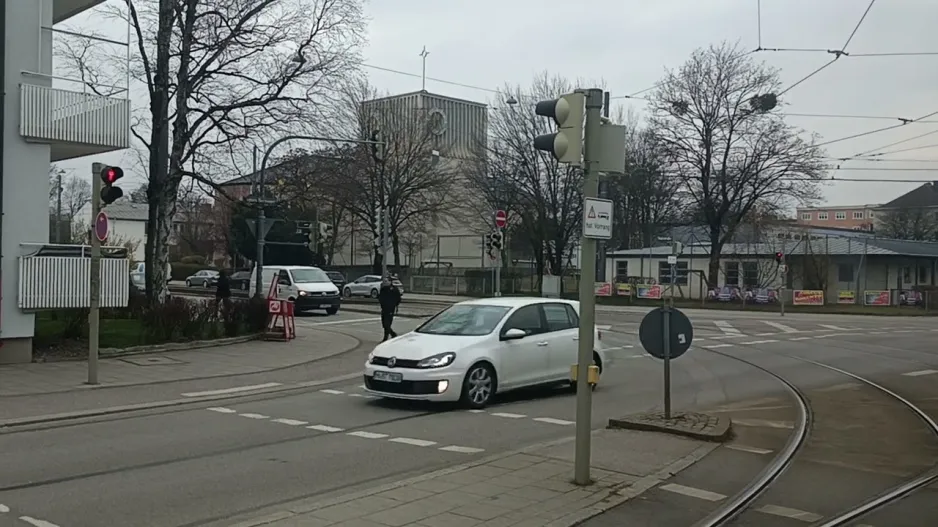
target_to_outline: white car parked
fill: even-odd
[[[343,294],[346,298],[350,298],[354,296],[361,296],[377,298],[382,284],[382,277],[379,275],[366,275],[346,284],[343,290]],[[402,284],[398,279],[394,279],[393,283],[403,294],[404,290]]]
[[[577,363],[579,315],[579,302],[558,299],[504,297],[472,300],[452,305],[411,332],[377,345],[365,364],[364,379],[366,392],[388,398],[436,401],[459,401],[471,408],[482,408],[489,404],[494,394],[536,385],[570,384],[571,366]],[[594,328],[593,362],[601,371],[606,361],[600,345],[601,334]]]

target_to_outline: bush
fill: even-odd
[[[197,264],[181,262],[176,262],[171,264],[172,268],[171,279],[175,281],[183,281],[190,276],[201,270],[217,270],[213,265]]]
[[[179,259],[182,264],[205,265],[205,258],[201,256],[193,255],[185,256]]]

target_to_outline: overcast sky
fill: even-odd
[[[751,49],[759,46],[758,1],[752,0],[593,0],[586,2],[549,0],[371,0],[366,10],[370,19],[369,45],[365,50],[365,70],[377,88],[393,93],[419,90],[423,45],[430,53],[427,59],[428,91],[497,105],[494,90],[507,83],[525,85],[541,70],[574,78],[603,78],[614,99],[652,87],[666,69],[678,67],[694,49],[729,39]],[[938,34],[935,30],[938,8],[935,0],[877,0],[846,49],[847,53],[936,53],[930,56],[844,57],[784,95],[787,113],[877,116],[914,119],[938,110]],[[766,48],[806,48],[841,49],[869,4],[868,0],[761,0],[761,47]],[[833,173],[836,177],[891,180],[887,183],[843,182],[829,184],[824,194],[829,205],[883,203],[919,185],[895,180],[938,180],[938,148],[924,148],[879,158],[915,160],[904,162],[843,162],[844,169]],[[895,145],[887,151],[938,144],[938,118],[937,114],[928,121],[832,144],[827,149],[831,157],[848,157],[935,130],[933,135]],[[832,140],[896,124],[898,120],[791,116],[788,122]],[[833,58],[826,52],[763,52],[755,57],[781,69],[784,85],[791,85]],[[642,100],[618,99],[619,103],[643,112]],[[62,165],[86,171],[90,158]]]

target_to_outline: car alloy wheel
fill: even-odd
[[[465,403],[472,408],[477,409],[485,407],[491,398],[494,391],[495,384],[493,375],[489,367],[480,364],[472,367],[467,374],[464,381],[463,396]]]
[[[378,290],[376,289],[372,289],[370,294],[372,298],[377,298],[378,296]]]
[[[244,291],[246,291],[248,289],[248,285],[245,281],[242,285],[241,289]]]
[[[192,285],[190,281],[188,280],[186,280],[186,287],[192,287]]]
[[[344,296],[347,298],[351,298],[352,294],[350,288],[345,288],[343,292]]]
[[[204,280],[206,281],[203,281],[203,287],[207,288],[209,285],[209,284],[208,280]]]

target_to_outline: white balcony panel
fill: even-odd
[[[74,308],[90,308],[90,291],[91,259],[86,257],[52,257],[33,256],[19,258],[18,308],[25,310]],[[100,307],[127,307],[129,299],[129,260],[125,258],[101,258],[100,281],[101,286]]]
[[[115,98],[30,84],[20,84],[20,133],[26,140],[69,147],[62,149],[53,148],[52,161],[128,148],[130,144],[130,100]]]

